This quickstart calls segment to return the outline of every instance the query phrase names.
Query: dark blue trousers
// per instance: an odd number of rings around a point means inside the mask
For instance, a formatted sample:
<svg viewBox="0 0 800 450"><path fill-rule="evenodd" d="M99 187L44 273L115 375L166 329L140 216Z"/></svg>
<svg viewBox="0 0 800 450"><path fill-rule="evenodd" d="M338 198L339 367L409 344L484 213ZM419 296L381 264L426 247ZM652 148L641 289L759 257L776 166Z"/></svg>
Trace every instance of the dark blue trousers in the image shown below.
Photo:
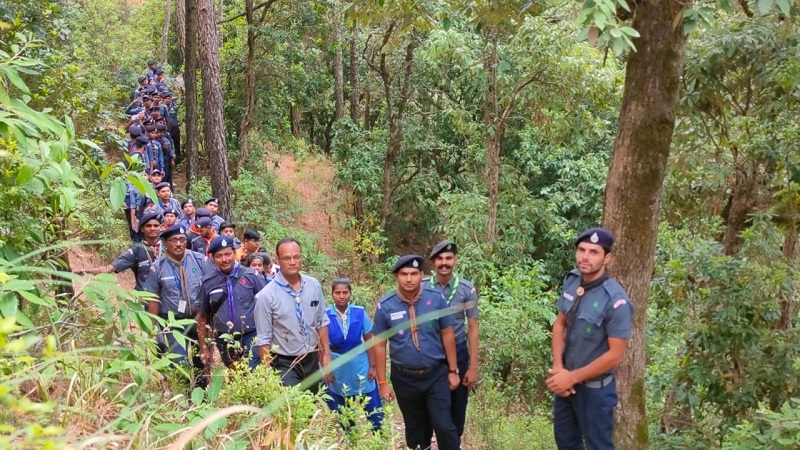
<svg viewBox="0 0 800 450"><path fill-rule="evenodd" d="M554 410L554 433L557 446L559 450L614 450L614 444L612 439L614 418L613 411L617 403L616 385L614 381L601 388L594 389L581 385L575 385L575 393L566 398L555 395Z"/></svg>
<svg viewBox="0 0 800 450"><path fill-rule="evenodd" d="M455 390L451 392L451 415L459 436L463 435L466 417L466 412L468 403L469 389L462 384ZM457 364L460 374L460 380L463 384L464 377L469 367L469 359L470 355L466 341L461 343L457 344Z"/></svg>
<svg viewBox="0 0 800 450"><path fill-rule="evenodd" d="M396 398L404 420L406 441L408 447L412 449L428 449L431 445L431 436L435 431L439 450L458 450L460 446L460 438L451 417L451 398L447 377L448 373L447 365L442 361L428 371L421 375L406 371L400 370L393 365L391 372L391 379Z"/></svg>

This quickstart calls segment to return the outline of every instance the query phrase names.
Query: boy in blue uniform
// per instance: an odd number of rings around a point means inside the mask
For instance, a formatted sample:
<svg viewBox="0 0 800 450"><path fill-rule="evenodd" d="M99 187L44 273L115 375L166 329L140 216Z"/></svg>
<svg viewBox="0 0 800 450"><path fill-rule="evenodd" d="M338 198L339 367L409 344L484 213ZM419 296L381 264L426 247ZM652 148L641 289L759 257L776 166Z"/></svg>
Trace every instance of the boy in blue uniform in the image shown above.
<svg viewBox="0 0 800 450"><path fill-rule="evenodd" d="M453 271L457 261L458 246L450 241L442 241L434 247L429 257L434 266L434 274L429 278L423 279L422 287L426 289L432 289L442 294L453 313L454 323L454 333L459 372L461 383L456 389L451 392L451 414L460 437L463 433L469 394L469 389L478 381L478 297L477 292L471 281L461 277Z"/></svg>
<svg viewBox="0 0 800 450"><path fill-rule="evenodd" d="M554 434L559 450L613 450L613 411L617 403L616 386L614 376L615 369L622 361L628 338L631 334L632 307L629 297L621 286L607 275L606 266L611 262L614 239L610 231L600 228L590 228L576 238L576 270L571 271L564 280L562 294L557 301L558 316L553 326L552 352L553 366L545 384L555 394L554 409Z"/></svg>
<svg viewBox="0 0 800 450"><path fill-rule="evenodd" d="M397 290L386 295L380 302L375 313L373 332L376 336L374 348L379 391L383 400L390 401L396 396L405 422L406 443L408 448L430 448L432 432L436 433L437 442L440 450L456 450L460 448L460 437L452 420L450 391L456 389L460 383L453 330L453 318L442 295L435 291L421 287L423 258L416 255L407 255L400 258L393 269L398 285ZM387 339L390 343L392 389L386 379L386 347ZM381 335L388 330L389 336Z"/></svg>
<svg viewBox="0 0 800 450"><path fill-rule="evenodd" d="M208 250L217 269L203 278L199 296L199 306L196 318L198 326L198 338L201 357L205 365L209 365L212 361L209 343L216 344L224 364L229 368L233 362L249 357L248 363L251 369L257 367L260 362L259 356L254 344L257 336L254 317L255 295L267 285L264 278L236 262L232 239L224 236L217 236L211 243ZM229 334L229 338L221 338L225 334Z"/></svg>

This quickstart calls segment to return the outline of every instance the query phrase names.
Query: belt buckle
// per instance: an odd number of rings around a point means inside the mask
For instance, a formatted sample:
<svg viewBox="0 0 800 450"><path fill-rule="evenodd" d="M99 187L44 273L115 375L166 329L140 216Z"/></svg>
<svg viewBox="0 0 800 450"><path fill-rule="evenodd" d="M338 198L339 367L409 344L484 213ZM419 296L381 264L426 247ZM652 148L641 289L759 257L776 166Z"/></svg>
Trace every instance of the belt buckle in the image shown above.
<svg viewBox="0 0 800 450"><path fill-rule="evenodd" d="M420 369L415 369L415 373L418 375L424 375L426 373L426 369L422 368Z"/></svg>

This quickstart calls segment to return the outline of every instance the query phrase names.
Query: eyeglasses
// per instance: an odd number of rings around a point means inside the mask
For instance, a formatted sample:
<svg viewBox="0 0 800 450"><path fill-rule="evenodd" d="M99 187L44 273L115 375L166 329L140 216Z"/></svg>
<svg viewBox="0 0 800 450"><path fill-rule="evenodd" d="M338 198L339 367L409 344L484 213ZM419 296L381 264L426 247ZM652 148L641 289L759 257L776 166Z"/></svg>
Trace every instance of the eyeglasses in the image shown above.
<svg viewBox="0 0 800 450"><path fill-rule="evenodd" d="M302 255L293 255L295 256L291 256L283 257L279 258L280 261L286 263L294 261L298 262L302 261Z"/></svg>
<svg viewBox="0 0 800 450"><path fill-rule="evenodd" d="M181 237L177 238L173 238L167 239L167 242L171 244L175 244L179 243L184 244L188 241L187 240L184 236L184 238L179 238Z"/></svg>

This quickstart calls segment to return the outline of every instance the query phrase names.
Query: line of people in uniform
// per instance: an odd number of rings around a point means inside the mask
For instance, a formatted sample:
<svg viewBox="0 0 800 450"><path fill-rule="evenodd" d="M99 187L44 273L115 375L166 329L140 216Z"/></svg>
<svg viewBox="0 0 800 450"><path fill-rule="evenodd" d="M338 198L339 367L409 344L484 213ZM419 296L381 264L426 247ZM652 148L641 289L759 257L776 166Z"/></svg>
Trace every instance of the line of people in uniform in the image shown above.
<svg viewBox="0 0 800 450"><path fill-rule="evenodd" d="M215 346L225 367L240 361L252 368L264 363L276 370L285 386L301 385L316 393L320 384L310 381L319 370L327 390L332 411L359 397L375 430L382 426L382 402L396 400L404 419L406 443L409 448L429 449L434 433L439 449L460 449L470 388L478 383L478 293L473 283L455 273L458 249L454 242L444 241L434 247L428 258L434 269L430 277L423 276L424 258L414 255L401 256L392 270L398 286L378 302L372 321L363 307L352 304L352 284L348 278L336 278L331 284L332 305L328 306L319 280L301 271L303 256L300 242L292 238L282 239L274 249L279 266L260 245L262 239L256 230L244 230L242 243L235 237L235 225L217 216L218 200L212 197L196 210L191 199L179 203L172 195L171 172L179 147L179 129L171 94L166 88L164 71L151 62L126 111L131 116L129 156L140 158L159 198L150 200L129 188L126 216L135 244L107 266L75 270L83 275L134 270L137 290L149 291L157 297L146 306L153 315L193 320L192 325L162 330L158 340L163 351L178 355L176 362L189 360L198 373L211 365ZM632 304L623 288L607 274L615 239L607 229L593 228L581 233L576 240L576 268L566 276L556 306L559 312L553 327L553 364L545 384L554 394L554 432L558 449L613 449L613 410L616 405L615 369L621 362L631 332ZM199 346L195 355L173 333L180 332ZM349 353L353 357L332 371L331 362ZM196 378L201 386L206 377Z"/></svg>

